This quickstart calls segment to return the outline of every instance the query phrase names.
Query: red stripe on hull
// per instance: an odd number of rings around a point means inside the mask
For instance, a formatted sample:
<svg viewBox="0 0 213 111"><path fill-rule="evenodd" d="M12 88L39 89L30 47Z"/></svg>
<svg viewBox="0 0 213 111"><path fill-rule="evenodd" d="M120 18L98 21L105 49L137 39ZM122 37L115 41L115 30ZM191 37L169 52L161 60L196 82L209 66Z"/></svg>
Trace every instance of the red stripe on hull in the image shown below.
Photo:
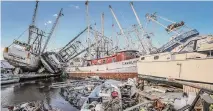
<svg viewBox="0 0 213 111"><path fill-rule="evenodd" d="M134 78L138 76L138 74L136 73L69 73L69 77L72 78L86 78L90 76L98 76L103 79L114 79L125 80L129 78Z"/></svg>

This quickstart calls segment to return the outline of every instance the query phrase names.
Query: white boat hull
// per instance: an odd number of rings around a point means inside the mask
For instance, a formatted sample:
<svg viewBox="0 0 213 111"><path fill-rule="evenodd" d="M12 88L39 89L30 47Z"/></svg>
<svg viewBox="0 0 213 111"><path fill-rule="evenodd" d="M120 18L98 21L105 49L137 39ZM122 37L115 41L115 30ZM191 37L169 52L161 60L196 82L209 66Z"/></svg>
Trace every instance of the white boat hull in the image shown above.
<svg viewBox="0 0 213 111"><path fill-rule="evenodd" d="M69 73L70 77L84 77L93 76L97 76L101 77L106 78L122 79L133 78L137 76L137 64L138 58L133 59L127 60L126 60L118 62L110 63L109 64L97 65L81 67L71 67L66 68L66 72Z"/></svg>
<svg viewBox="0 0 213 111"><path fill-rule="evenodd" d="M12 65L16 67L20 67L22 70L27 71L36 71L39 67L40 61L39 57L27 51L21 50L17 49L19 48L12 47L8 47L8 51L7 52L3 52L3 56L5 60L6 60Z"/></svg>
<svg viewBox="0 0 213 111"><path fill-rule="evenodd" d="M195 53L185 53L183 54L172 55L170 54L162 55L161 57L159 54L159 60L154 60L147 61L139 60L138 64L137 62L138 69L138 73L139 77L147 76L158 77L163 78L180 80L189 81L199 82L208 83L213 83L213 67L212 69L213 63L213 58L208 58L204 56L206 55ZM164 57L165 58L171 57L169 58L174 58L174 60L160 60L160 59ZM198 56L201 58L196 58L197 55ZM191 57L195 57L195 58L191 58Z"/></svg>

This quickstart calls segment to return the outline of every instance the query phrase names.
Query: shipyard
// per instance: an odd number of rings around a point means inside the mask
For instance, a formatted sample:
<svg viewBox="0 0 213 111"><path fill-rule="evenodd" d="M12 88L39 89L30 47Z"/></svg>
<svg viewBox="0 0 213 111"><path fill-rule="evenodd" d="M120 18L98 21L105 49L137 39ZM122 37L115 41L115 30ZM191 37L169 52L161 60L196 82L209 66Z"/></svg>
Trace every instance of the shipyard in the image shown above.
<svg viewBox="0 0 213 111"><path fill-rule="evenodd" d="M1 110L4 111L213 111L213 40L212 21L213 17L210 13L212 2L193 2L177 1L175 2L165 1L80 1L37 1L2 1L2 14L1 56Z"/></svg>

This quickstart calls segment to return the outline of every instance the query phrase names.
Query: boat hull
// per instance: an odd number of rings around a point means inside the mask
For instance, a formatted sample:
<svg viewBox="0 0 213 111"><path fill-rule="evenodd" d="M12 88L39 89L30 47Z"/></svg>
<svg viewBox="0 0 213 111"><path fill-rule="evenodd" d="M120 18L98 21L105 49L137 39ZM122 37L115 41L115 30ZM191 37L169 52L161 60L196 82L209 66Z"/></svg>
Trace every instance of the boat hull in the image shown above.
<svg viewBox="0 0 213 111"><path fill-rule="evenodd" d="M18 78L14 78L16 79L5 80L1 80L1 85L8 84L16 83L19 82L20 79Z"/></svg>
<svg viewBox="0 0 213 111"><path fill-rule="evenodd" d="M212 72L213 74L213 67L212 69L213 63L213 59L212 57L206 58L192 58L194 59L187 58L191 55L189 54L194 55L193 53L184 53L186 54L169 55L167 55L176 59L174 60L149 61L145 61L139 60L138 64L137 62L138 70L138 76L142 78L146 76L154 77L159 78L173 79L178 80L192 82L202 83L213 84L213 77ZM161 57L162 56L159 56L159 60Z"/></svg>
<svg viewBox="0 0 213 111"><path fill-rule="evenodd" d="M47 53L49 52L42 54L40 58L41 58L41 61L44 66L46 70L52 73L59 73L62 69L62 67L59 61L59 57L57 57L57 54L53 52L51 52Z"/></svg>
<svg viewBox="0 0 213 111"><path fill-rule="evenodd" d="M39 67L40 61L39 57L31 53L30 53L27 51L20 50L14 47L8 47L7 51L4 51L3 54L4 59L6 60L12 65L16 67L20 67L23 71L37 71Z"/></svg>
<svg viewBox="0 0 213 111"><path fill-rule="evenodd" d="M101 65L97 65L82 67L68 67L66 70L66 71L69 75L69 77L73 78L83 78L91 76L99 76L100 78L109 79L125 79L137 77L137 64L138 58L134 59L126 60L118 62L117 62Z"/></svg>

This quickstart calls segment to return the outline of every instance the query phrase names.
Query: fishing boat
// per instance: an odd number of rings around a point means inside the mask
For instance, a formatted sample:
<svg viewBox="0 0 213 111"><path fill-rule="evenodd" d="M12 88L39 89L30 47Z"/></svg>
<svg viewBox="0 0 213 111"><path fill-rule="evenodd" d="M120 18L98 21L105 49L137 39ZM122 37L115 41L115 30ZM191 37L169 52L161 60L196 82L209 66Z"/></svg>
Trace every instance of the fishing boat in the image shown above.
<svg viewBox="0 0 213 111"><path fill-rule="evenodd" d="M147 56L141 56L137 64L138 68L138 75L140 78L151 77L166 79L171 79L184 81L200 83L211 84L213 83L213 74L212 76L213 71L212 67L213 63L213 58L212 54L213 50L213 36L209 34L209 36L200 37L194 40L189 42L188 44L181 48L179 52L167 52L155 54L145 55Z"/></svg>
<svg viewBox="0 0 213 111"><path fill-rule="evenodd" d="M179 23L173 23L167 27L166 26L166 31L173 32L176 34L171 40L164 45L158 49L158 53L149 54L149 55L140 56L138 63L137 62L138 77L144 79L151 79L163 81L183 81L188 82L193 84L196 83L203 87L209 87L212 91L212 85L213 81L212 80L213 76L212 75L213 71L212 67L213 63L213 58L212 54L213 48L213 35L199 35L198 31L194 29L190 29L189 31L183 32L179 32L177 31L181 28L179 27L185 26L183 22ZM148 18L155 22L157 20L152 18L154 17L158 17L154 15L148 15Z"/></svg>
<svg viewBox="0 0 213 111"><path fill-rule="evenodd" d="M15 74L8 73L6 74L1 74L1 85L8 84L15 83L19 82L20 78L19 77L14 75Z"/></svg>
<svg viewBox="0 0 213 111"><path fill-rule="evenodd" d="M144 43L144 41L141 41L141 37L142 38L146 38L142 40L146 40L151 37L147 34L146 34L142 37L140 36L142 35L139 30L140 28L141 30L141 25L139 21L139 27L136 27L136 25L133 25L134 30L138 30L135 32L136 31L132 31L137 34L137 43L144 47L142 51L140 51L136 48L134 46L133 48L134 44L131 40L130 41L131 37L129 34L132 32L125 31L123 29L115 14L115 13L112 8L112 6L108 6L119 28L121 33L120 35L125 38L125 43L123 48L122 46L123 42L120 47L120 45L116 41L112 41L112 38L110 41L117 43L117 46L113 47L114 49L111 54L110 52L109 54L108 46L114 46L111 44L106 45L108 44L104 41L104 31L103 26L104 14L101 15L102 27L102 31L99 36L95 36L96 40L93 41L96 41L101 40L100 44L96 42L96 43L95 47L90 47L90 50L88 50L88 55L86 56L87 58L77 60L80 61L77 63L81 62L80 65L76 65L75 66L76 62L73 58L73 60L70 64L65 70L70 76L71 77L83 78L91 76L98 76L101 78L105 78L110 79L108 78L117 79L124 79L133 78L137 76L137 65L138 57L142 54L150 53L151 52L153 47L152 47L150 42ZM134 9L134 14L135 14L137 19L138 19ZM91 48L93 48L94 52L93 54ZM96 55L95 56L89 57L91 55ZM94 35L97 35L96 31ZM85 5L88 7L88 4Z"/></svg>
<svg viewBox="0 0 213 111"><path fill-rule="evenodd" d="M50 33L47 36L46 33L38 28L37 28L35 24L36 20L38 5L38 1L36 1L36 5L34 11L32 22L29 26L27 30L22 33L18 38L20 38L28 29L29 33L28 40L29 41L25 42L17 40L14 40L12 44L4 49L3 56L5 60L6 60L17 69L17 73L23 72L34 71L38 71L41 65L40 56L41 55L45 52L47 45L56 26L59 19L63 14L62 13L62 8L60 11L52 28ZM45 43L41 42L44 41L45 41ZM45 39L47 40L44 40ZM42 46L43 45L45 46Z"/></svg>
<svg viewBox="0 0 213 111"><path fill-rule="evenodd" d="M137 63L139 55L138 51L134 50L124 50L126 51L121 51L116 53L116 54L102 58L90 60L86 60L83 65L84 66L75 66L69 67L65 70L69 73L70 77L85 77L94 76L98 76L101 78L109 78L122 79L133 78L137 76Z"/></svg>
<svg viewBox="0 0 213 111"><path fill-rule="evenodd" d="M44 36L43 31L40 32L40 31L35 25L35 20L38 6L38 2L37 0L36 4L32 21L32 22L31 26L30 24L28 30L29 32L28 43L17 40L14 40L12 44L8 47L5 48L3 54L4 59L8 61L9 63L17 68L21 69L23 71L35 71L37 70L40 63L39 56L38 56L40 52L41 47L39 46L41 45L36 42L40 41L43 36ZM38 36L39 32L42 35L40 36ZM37 39L34 39L35 38Z"/></svg>
<svg viewBox="0 0 213 111"><path fill-rule="evenodd" d="M39 67L38 67L40 63L39 56L37 56L34 54L28 49L25 48L30 46L25 43L23 43L18 41L14 41L14 42L10 47L6 47L4 50L3 55L4 59L8 61L11 64L16 67L20 68L24 71L34 71L38 70Z"/></svg>

